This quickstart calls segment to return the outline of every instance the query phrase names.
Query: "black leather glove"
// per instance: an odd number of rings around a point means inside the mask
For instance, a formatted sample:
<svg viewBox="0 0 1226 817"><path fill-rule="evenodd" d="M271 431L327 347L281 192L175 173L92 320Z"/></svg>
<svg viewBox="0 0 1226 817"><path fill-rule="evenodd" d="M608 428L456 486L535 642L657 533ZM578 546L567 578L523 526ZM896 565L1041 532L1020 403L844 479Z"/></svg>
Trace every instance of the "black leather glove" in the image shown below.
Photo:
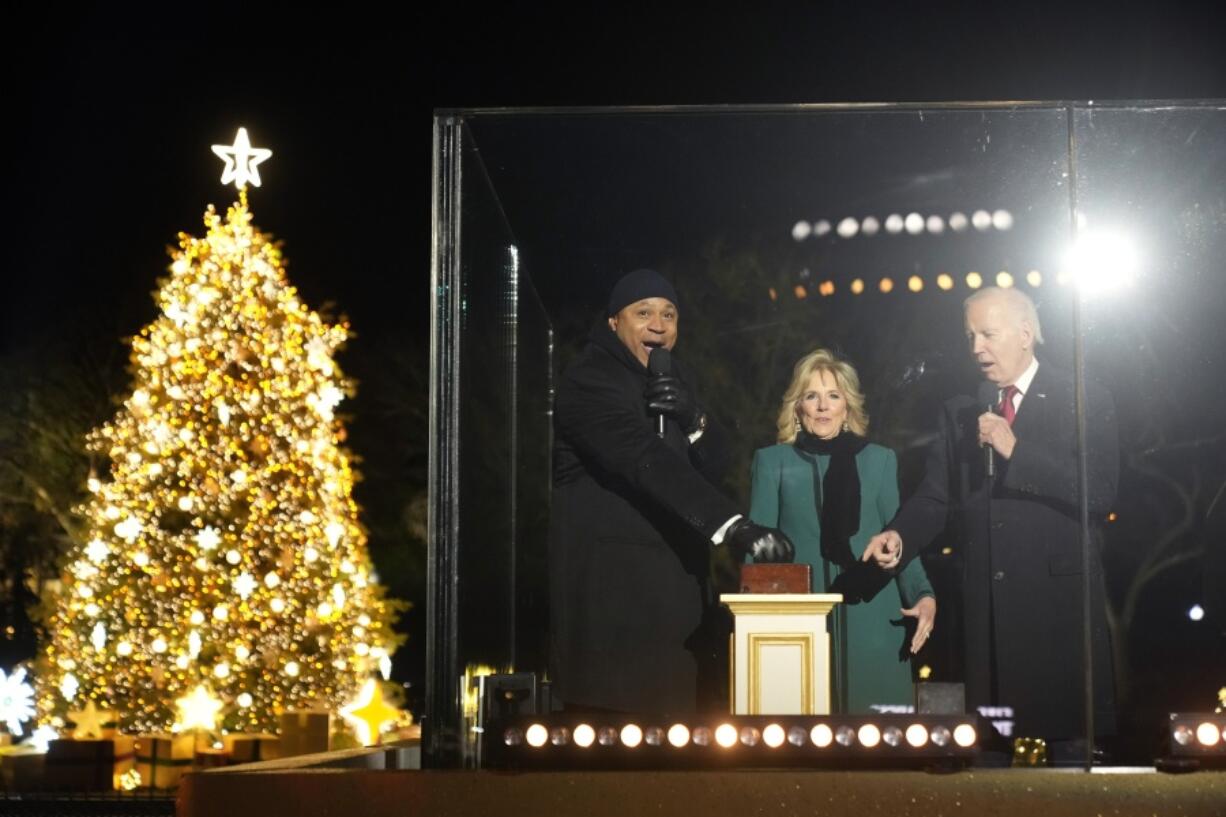
<svg viewBox="0 0 1226 817"><path fill-rule="evenodd" d="M794 545L782 531L768 528L755 524L745 517L741 517L732 524L725 533L724 542L741 555L750 555L756 563L789 563L793 561L795 552Z"/></svg>
<svg viewBox="0 0 1226 817"><path fill-rule="evenodd" d="M675 376L662 374L649 378L644 394L648 408L654 413L671 417L676 420L685 433L690 434L698 429L702 413L688 387Z"/></svg>

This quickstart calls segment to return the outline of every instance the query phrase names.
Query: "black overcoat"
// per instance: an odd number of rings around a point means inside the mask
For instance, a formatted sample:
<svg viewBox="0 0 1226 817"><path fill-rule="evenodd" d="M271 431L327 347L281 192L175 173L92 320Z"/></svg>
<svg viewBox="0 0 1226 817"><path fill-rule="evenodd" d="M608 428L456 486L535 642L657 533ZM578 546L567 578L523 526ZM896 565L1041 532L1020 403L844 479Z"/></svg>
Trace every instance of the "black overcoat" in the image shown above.
<svg viewBox="0 0 1226 817"><path fill-rule="evenodd" d="M1082 618L1082 563L1077 505L1077 456L1073 378L1048 364L1041 364L1012 425L1017 441L1010 461L997 456L997 474L988 503L983 449L978 445L978 416L986 409L967 396L943 404L940 437L930 447L924 480L889 526L902 535L905 559L912 558L948 525L963 557L965 676L968 705L1011 705L1015 711L1015 735L1067 740L1084 734ZM1087 384L1088 497L1091 520L1091 600L1097 733L1114 733L1114 686L1101 557L1101 522L1115 500L1119 466L1118 435L1113 401L1104 389Z"/></svg>
<svg viewBox="0 0 1226 817"><path fill-rule="evenodd" d="M665 439L656 435L657 419L648 415L643 394L649 373L606 326L599 326L581 355L560 375L555 398L554 478L550 532L551 665L556 694L566 703L631 712L691 712L696 708L696 637L709 604L708 579L711 538L738 510L714 485L725 456L719 427L712 423L693 444L673 420L668 420ZM674 359L673 372L690 385L684 367Z"/></svg>

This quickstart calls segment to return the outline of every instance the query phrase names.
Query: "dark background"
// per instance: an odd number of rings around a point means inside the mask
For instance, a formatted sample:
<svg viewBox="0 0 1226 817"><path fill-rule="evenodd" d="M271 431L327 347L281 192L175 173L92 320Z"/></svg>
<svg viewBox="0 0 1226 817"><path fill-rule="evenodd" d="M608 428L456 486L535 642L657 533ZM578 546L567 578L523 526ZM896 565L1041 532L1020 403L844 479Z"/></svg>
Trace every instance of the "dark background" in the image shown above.
<svg viewBox="0 0 1226 817"><path fill-rule="evenodd" d="M125 339L156 315L150 293L167 266L166 248L181 230L199 234L206 204L227 205L235 191L219 186L221 165L208 146L232 141L237 125L248 127L253 144L274 150L250 199L258 227L285 240L290 276L309 304L349 318L357 334L340 360L360 389L349 410L352 447L365 478L358 491L382 581L417 605L402 622L411 639L396 657L396 677L419 685L424 661L424 543L431 143L431 112L447 107L716 104L890 101L1201 98L1226 96L1226 29L1220 3L1101 4L767 3L729 13L708 4L575 6L367 8L353 4L314 11L288 4L119 10L114 6L21 5L9 9L4 56L6 120L5 258L0 286L0 354L10 392L29 373L86 369L99 375L80 424L100 423L111 411L106 395L124 393ZM33 645L25 629L5 642L5 664L27 656ZM39 531L20 538L37 552ZM6 619L21 619L9 598Z"/></svg>

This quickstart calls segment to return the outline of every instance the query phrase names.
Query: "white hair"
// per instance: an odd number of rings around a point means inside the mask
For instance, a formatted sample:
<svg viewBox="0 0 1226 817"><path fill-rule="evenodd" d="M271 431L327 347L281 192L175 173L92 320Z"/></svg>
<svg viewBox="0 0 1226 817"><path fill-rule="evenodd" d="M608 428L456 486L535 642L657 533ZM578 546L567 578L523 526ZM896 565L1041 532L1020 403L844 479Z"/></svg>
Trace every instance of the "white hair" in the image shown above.
<svg viewBox="0 0 1226 817"><path fill-rule="evenodd" d="M1028 295L1014 288L986 287L975 292L964 300L964 313L974 303L994 297L1000 299L1000 301L1019 323L1028 323L1031 328L1035 342L1041 345L1044 341L1037 311L1034 303Z"/></svg>

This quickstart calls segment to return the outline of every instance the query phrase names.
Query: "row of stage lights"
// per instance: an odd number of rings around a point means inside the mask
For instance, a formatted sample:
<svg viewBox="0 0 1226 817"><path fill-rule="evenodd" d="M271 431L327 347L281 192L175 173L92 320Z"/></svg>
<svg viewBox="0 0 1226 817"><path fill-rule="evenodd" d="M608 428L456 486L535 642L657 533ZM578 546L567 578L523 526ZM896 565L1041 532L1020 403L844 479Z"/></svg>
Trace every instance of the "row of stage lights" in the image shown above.
<svg viewBox="0 0 1226 817"><path fill-rule="evenodd" d="M1002 288L1009 288L1015 286L1017 282L1013 274L1006 271L997 272L994 279L995 285ZM964 277L966 287L973 290L978 289L985 284L985 276L976 271L971 271ZM943 291L953 290L956 284L954 277L947 273L940 273L936 279L936 286ZM828 297L835 294L837 288L835 282L829 279L818 283L816 291L819 296ZM925 289L926 283L920 275L912 275L907 280L906 285L909 292L918 293ZM889 294L897 288L894 279L888 277L882 277L875 286L882 294ZM853 295L862 295L868 288L868 284L860 277L851 281L847 288ZM1037 270L1030 270L1025 277L1026 283L1033 288L1039 288L1043 282L1043 275ZM810 295L810 288L803 283L797 283L792 290L795 299L804 300ZM780 293L773 286L767 291L771 301L777 301ZM1068 284L1069 276L1062 275L1057 278L1059 284Z"/></svg>
<svg viewBox="0 0 1226 817"><path fill-rule="evenodd" d="M1169 757L1194 763L1198 765L1213 768L1226 768L1226 712L1210 713L1174 713L1170 715Z"/></svg>
<svg viewBox="0 0 1226 817"><path fill-rule="evenodd" d="M874 236L884 229L885 233L893 235L903 234L918 235L926 232L933 235L941 235L948 229L961 234L972 228L982 233L989 230L1008 231L1014 226L1014 218L1008 210L998 209L991 212L984 210L974 211L970 217L961 212L954 212L947 219L935 213L926 217L915 211L905 216L895 213L886 217L883 222L871 215L859 220L850 216L842 219L835 225L824 218L811 223L805 220L797 221L791 230L794 241L801 242L811 238L822 238L832 233L843 239L851 239L857 235Z"/></svg>
<svg viewBox="0 0 1226 817"><path fill-rule="evenodd" d="M883 715L870 720L847 715L816 719L812 716L735 716L712 723L645 724L633 721L611 724L560 716L513 720L502 725L501 740L491 762L514 766L619 766L792 765L832 765L873 763L879 765L915 765L943 759L969 761L978 750L979 728L965 716L927 716Z"/></svg>

